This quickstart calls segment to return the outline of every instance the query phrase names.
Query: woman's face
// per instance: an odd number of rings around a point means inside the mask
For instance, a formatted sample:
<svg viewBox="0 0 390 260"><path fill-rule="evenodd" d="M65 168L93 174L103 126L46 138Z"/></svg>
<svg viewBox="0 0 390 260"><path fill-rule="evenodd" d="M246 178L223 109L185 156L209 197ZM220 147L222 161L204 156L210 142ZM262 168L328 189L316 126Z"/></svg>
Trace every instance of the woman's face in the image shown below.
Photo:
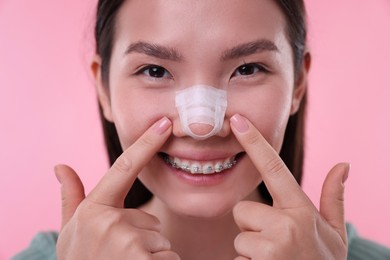
<svg viewBox="0 0 390 260"><path fill-rule="evenodd" d="M202 217L215 217L225 215L239 201L256 193L255 189L261 181L261 177L231 131L229 121L231 116L238 113L248 118L259 130L276 150L280 150L288 118L297 108L303 92L299 86L294 87L294 74L292 50L285 33L285 18L274 2L269 0L180 1L172 0L131 0L124 3L117 17L116 30L110 66L109 87L105 88L99 85L103 108L107 119L115 123L123 149L127 149L150 126L161 117L166 116L173 122L173 133L161 150L140 173L139 178L154 195L156 199L178 214ZM178 113L175 107L175 92L197 84L204 84L227 90L228 96L228 104L223 128L219 134L202 141L195 140L185 135L181 128ZM213 175L192 174L175 168L165 162L163 157L169 157L180 165L199 166L216 166L233 161L238 154L237 162L232 168Z"/></svg>

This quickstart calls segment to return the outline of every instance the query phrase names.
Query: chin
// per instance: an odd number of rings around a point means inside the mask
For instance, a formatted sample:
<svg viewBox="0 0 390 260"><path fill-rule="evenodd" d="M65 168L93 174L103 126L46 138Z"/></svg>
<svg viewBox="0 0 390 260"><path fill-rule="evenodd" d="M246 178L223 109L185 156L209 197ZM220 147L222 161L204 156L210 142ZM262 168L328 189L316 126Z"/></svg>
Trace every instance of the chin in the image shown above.
<svg viewBox="0 0 390 260"><path fill-rule="evenodd" d="M213 196L209 194L193 194L184 196L179 199L172 200L166 203L167 207L175 214L183 216L192 218L211 219L216 219L221 218L231 213L234 206L239 202L239 198L229 198L225 193L223 197L223 195Z"/></svg>

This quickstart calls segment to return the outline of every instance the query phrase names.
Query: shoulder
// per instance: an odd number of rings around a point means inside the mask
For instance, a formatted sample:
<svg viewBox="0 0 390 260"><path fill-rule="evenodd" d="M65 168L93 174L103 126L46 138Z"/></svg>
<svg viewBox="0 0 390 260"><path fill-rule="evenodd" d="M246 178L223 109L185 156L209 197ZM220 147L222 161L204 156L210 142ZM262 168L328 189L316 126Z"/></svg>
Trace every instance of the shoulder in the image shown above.
<svg viewBox="0 0 390 260"><path fill-rule="evenodd" d="M390 260L390 249L386 247L372 241L363 238L359 236L354 226L350 224L347 224L348 244L348 260L364 260L368 259L373 260Z"/></svg>
<svg viewBox="0 0 390 260"><path fill-rule="evenodd" d="M50 260L56 260L56 244L58 236L58 232L40 232L34 237L29 246L29 247L19 253L10 259L12 260Z"/></svg>

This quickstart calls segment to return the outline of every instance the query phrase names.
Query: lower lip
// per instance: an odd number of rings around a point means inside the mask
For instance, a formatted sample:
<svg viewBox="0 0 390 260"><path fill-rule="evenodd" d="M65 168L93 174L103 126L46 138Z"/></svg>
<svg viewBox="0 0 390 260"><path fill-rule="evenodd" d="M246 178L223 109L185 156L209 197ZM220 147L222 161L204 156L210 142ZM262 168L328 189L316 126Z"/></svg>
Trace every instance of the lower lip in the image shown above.
<svg viewBox="0 0 390 260"><path fill-rule="evenodd" d="M209 174L192 174L179 169L173 167L164 162L165 168L166 166L169 170L171 172L182 181L186 183L187 184L195 186L212 186L217 185L223 182L231 174L235 167L237 167L238 161L232 168L223 170L223 171L219 173Z"/></svg>

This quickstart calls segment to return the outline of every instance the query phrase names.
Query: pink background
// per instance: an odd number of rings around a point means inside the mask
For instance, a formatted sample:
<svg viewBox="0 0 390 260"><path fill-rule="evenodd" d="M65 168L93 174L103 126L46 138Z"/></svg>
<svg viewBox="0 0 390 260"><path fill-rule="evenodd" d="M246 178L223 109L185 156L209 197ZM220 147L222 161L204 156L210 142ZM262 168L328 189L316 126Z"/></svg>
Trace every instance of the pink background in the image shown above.
<svg viewBox="0 0 390 260"><path fill-rule="evenodd" d="M39 1L21 0L0 0L0 117L1 123L0 148L0 259L6 259L28 245L35 233L42 230L58 230L60 223L60 199L59 186L53 174L53 166L58 163L69 163L80 173L88 192L107 168L97 110L94 87L87 68L93 44L91 38L95 0ZM329 168L338 161L352 162L352 170L346 186L346 219L355 224L361 235L390 246L390 203L390 167L389 163L390 131L390 79L389 75L390 47L390 4L388 0L365 1L361 0L327 1L309 0L307 4L310 22L309 40L314 59L310 80L310 107L307 139L306 176L304 180L304 189L318 206L321 183Z"/></svg>

